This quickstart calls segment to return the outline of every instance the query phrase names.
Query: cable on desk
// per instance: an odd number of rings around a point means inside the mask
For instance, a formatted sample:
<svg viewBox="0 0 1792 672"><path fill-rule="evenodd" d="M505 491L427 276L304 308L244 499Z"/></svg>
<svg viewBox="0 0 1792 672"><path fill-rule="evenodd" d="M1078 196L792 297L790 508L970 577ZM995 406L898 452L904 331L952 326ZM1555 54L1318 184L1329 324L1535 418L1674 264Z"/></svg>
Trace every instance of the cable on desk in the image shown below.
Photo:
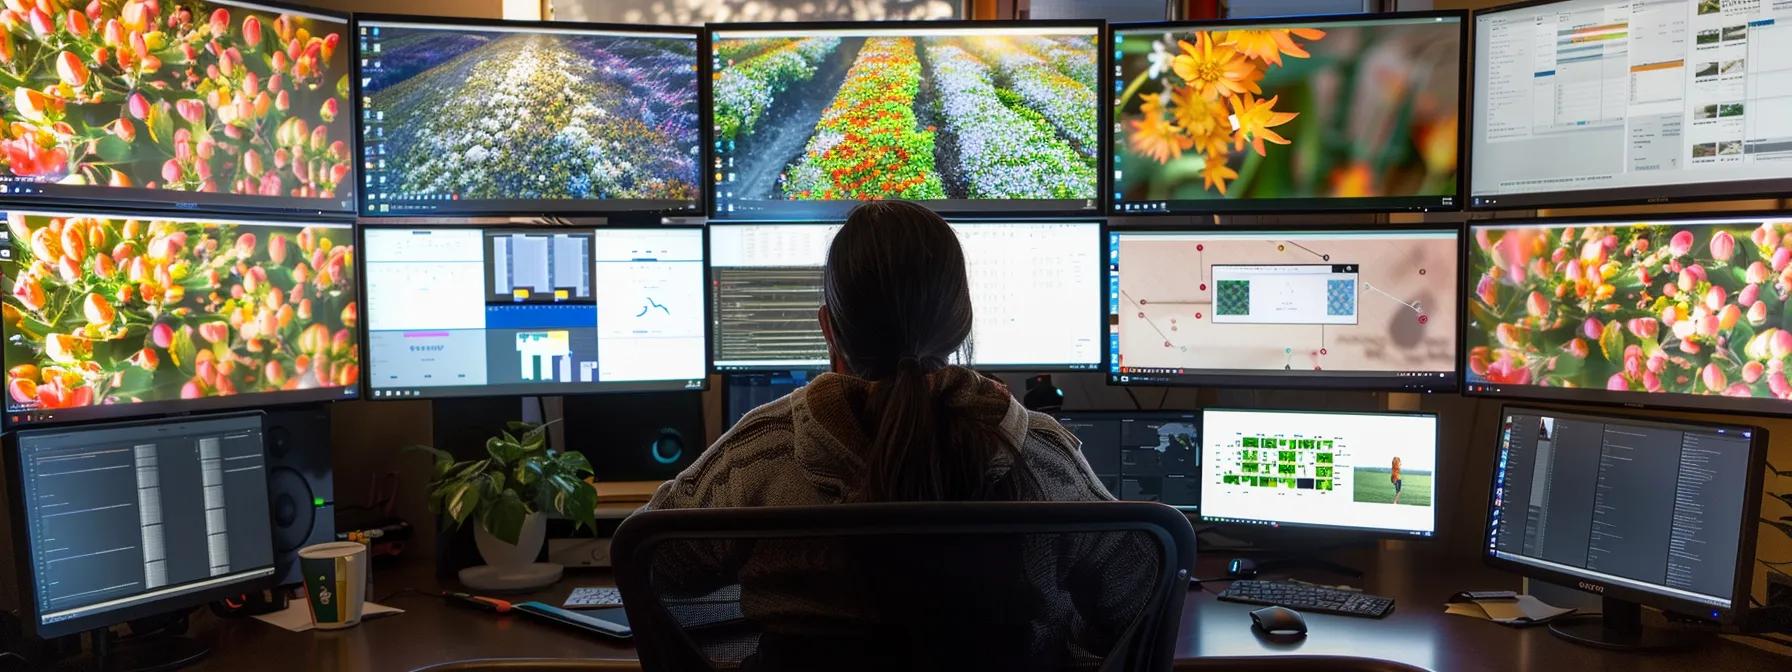
<svg viewBox="0 0 1792 672"><path fill-rule="evenodd" d="M1774 466L1770 461L1766 463L1767 468L1772 475L1779 477L1787 477L1792 476L1792 471L1781 470Z"/></svg>
<svg viewBox="0 0 1792 672"><path fill-rule="evenodd" d="M1134 405L1136 410L1144 410L1142 405L1134 390L1130 387L1123 387L1129 397Z"/></svg>

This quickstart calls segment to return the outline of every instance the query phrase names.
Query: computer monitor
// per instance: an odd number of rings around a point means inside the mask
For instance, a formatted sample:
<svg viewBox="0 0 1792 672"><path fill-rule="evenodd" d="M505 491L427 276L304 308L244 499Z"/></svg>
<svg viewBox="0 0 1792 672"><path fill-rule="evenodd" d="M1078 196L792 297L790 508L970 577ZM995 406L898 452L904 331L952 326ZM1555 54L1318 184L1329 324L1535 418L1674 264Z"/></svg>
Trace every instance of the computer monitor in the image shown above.
<svg viewBox="0 0 1792 672"><path fill-rule="evenodd" d="M1736 623L1747 608L1752 583L1761 482L1768 442L1767 431L1749 426L1642 418L1509 406L1503 408L1490 491L1484 558L1494 566L1605 596L1606 623L1633 634L1604 633L1603 623L1552 624L1552 629L1573 639L1615 646L1638 645L1637 604L1727 623ZM1628 623L1612 623L1614 615Z"/></svg>
<svg viewBox="0 0 1792 672"><path fill-rule="evenodd" d="M1065 411L1057 414L1058 421L1082 440L1081 452L1093 471L1110 493L1122 500L1160 502L1187 511L1197 511L1200 503L1199 413L1191 411Z"/></svg>
<svg viewBox="0 0 1792 672"><path fill-rule="evenodd" d="M5 427L357 398L360 373L355 245L352 223L318 219L235 218L96 210L12 210L0 239L0 273L6 319L0 325L6 367Z"/></svg>
<svg viewBox="0 0 1792 672"><path fill-rule="evenodd" d="M1267 229L1263 228L1130 228L1115 228L1108 234L1108 376L1110 384L1232 386L1449 391L1457 390L1456 353L1458 338L1458 229L1450 228Z"/></svg>
<svg viewBox="0 0 1792 672"><path fill-rule="evenodd" d="M1201 517L1208 522L1292 528L1306 528L1409 537L1432 537L1436 530L1436 468L1438 437L1437 415L1428 413L1350 412L1212 409L1204 409L1201 457Z"/></svg>
<svg viewBox="0 0 1792 672"><path fill-rule="evenodd" d="M1780 362L1792 348L1792 316L1783 297L1792 289L1792 216L1768 214L1758 216L1613 218L1472 223L1466 270L1465 389L1469 394L1716 410L1756 414L1792 414L1792 389Z"/></svg>
<svg viewBox="0 0 1792 672"><path fill-rule="evenodd" d="M1101 206L1103 122L1100 21L876 22L820 24L711 24L706 93L712 122L710 218L837 221L859 201L885 199L919 200L943 214L1009 217L1099 214Z"/></svg>
<svg viewBox="0 0 1792 672"><path fill-rule="evenodd" d="M1098 370L1100 362L1100 222L952 222L964 251L974 313L969 349L972 367L989 370ZM821 281L828 248L841 225L818 223L735 223L713 223L710 228L716 369L726 371L828 367L827 346L818 326L817 310L823 304Z"/></svg>
<svg viewBox="0 0 1792 672"><path fill-rule="evenodd" d="M355 20L360 145L362 154L361 213L367 216L581 213L701 215L701 132L698 72L699 28L640 25L625 26L357 14Z"/></svg>
<svg viewBox="0 0 1792 672"><path fill-rule="evenodd" d="M822 370L794 369L792 370L748 372L726 374L722 381L725 413L723 431L730 429L748 413L758 407L781 398L802 387L810 380L821 374Z"/></svg>
<svg viewBox="0 0 1792 672"><path fill-rule="evenodd" d="M600 392L703 389L707 375L704 228L695 226L615 227L484 227L452 226L372 226L364 228L366 276L369 397L376 400L505 395L561 395Z"/></svg>
<svg viewBox="0 0 1792 672"><path fill-rule="evenodd" d="M1757 195L1777 197L1792 189L1792 80L1784 76L1780 46L1792 37L1792 11L1782 3L1699 0L1568 0L1524 3L1475 13L1470 206L1474 208L1524 208L1736 198Z"/></svg>
<svg viewBox="0 0 1792 672"><path fill-rule="evenodd" d="M1110 214L1130 216L1228 212L1455 210L1462 204L1459 151L1467 35L1465 12L1451 11L1115 25L1112 29L1115 70L1114 183Z"/></svg>
<svg viewBox="0 0 1792 672"><path fill-rule="evenodd" d="M195 605L271 584L275 573L261 414L249 413L31 430L9 434L4 439L14 524L13 557L22 579L20 602L27 626L40 638L57 637Z"/></svg>
<svg viewBox="0 0 1792 672"><path fill-rule="evenodd" d="M215 0L186 0L180 3L130 2L81 3L87 11L53 11L75 3L41 3L29 17L23 9L8 23L18 31L6 49L7 76L0 78L0 97L7 101L5 138L0 140L0 197L16 202L243 211L287 211L310 214L355 212L347 15L281 4Z"/></svg>

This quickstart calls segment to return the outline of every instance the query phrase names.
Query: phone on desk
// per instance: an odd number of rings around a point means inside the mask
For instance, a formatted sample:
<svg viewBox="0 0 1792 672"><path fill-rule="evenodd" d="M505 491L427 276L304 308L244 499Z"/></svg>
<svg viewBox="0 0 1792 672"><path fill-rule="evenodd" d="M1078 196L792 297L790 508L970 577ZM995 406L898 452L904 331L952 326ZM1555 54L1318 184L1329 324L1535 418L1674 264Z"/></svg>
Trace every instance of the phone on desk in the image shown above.
<svg viewBox="0 0 1792 672"><path fill-rule="evenodd" d="M632 628L629 623L625 610L619 607L575 612L537 601L517 603L513 608L529 615L558 623L614 639L628 639L632 637Z"/></svg>

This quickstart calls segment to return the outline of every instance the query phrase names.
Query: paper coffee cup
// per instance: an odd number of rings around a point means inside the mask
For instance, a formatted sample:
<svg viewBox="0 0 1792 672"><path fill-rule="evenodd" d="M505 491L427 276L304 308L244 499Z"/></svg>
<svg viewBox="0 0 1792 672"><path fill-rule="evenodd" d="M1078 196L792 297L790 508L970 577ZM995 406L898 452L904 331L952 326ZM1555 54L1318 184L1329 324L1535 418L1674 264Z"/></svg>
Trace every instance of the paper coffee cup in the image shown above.
<svg viewBox="0 0 1792 672"><path fill-rule="evenodd" d="M319 629L334 629L350 627L359 623L362 616L368 572L369 555L366 545L356 542L332 542L304 547L299 552L300 568L303 573L307 597L314 626Z"/></svg>

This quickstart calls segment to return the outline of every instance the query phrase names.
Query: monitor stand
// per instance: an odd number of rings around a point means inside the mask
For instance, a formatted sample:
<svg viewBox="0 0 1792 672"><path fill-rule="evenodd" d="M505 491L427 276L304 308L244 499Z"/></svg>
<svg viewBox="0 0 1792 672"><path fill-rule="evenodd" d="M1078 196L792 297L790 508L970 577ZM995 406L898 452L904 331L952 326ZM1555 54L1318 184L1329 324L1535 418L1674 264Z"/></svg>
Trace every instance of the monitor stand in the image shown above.
<svg viewBox="0 0 1792 672"><path fill-rule="evenodd" d="M1548 626L1552 634L1575 643L1593 647L1617 650L1665 650L1689 648L1699 641L1697 634L1684 631L1647 627L1642 624L1641 605L1605 596L1602 601L1602 613L1563 617L1552 620Z"/></svg>
<svg viewBox="0 0 1792 672"><path fill-rule="evenodd" d="M1258 576L1271 573L1287 573L1291 570L1310 569L1323 571L1351 578L1362 578L1364 571L1322 558L1316 553L1293 553L1261 559L1256 562Z"/></svg>

